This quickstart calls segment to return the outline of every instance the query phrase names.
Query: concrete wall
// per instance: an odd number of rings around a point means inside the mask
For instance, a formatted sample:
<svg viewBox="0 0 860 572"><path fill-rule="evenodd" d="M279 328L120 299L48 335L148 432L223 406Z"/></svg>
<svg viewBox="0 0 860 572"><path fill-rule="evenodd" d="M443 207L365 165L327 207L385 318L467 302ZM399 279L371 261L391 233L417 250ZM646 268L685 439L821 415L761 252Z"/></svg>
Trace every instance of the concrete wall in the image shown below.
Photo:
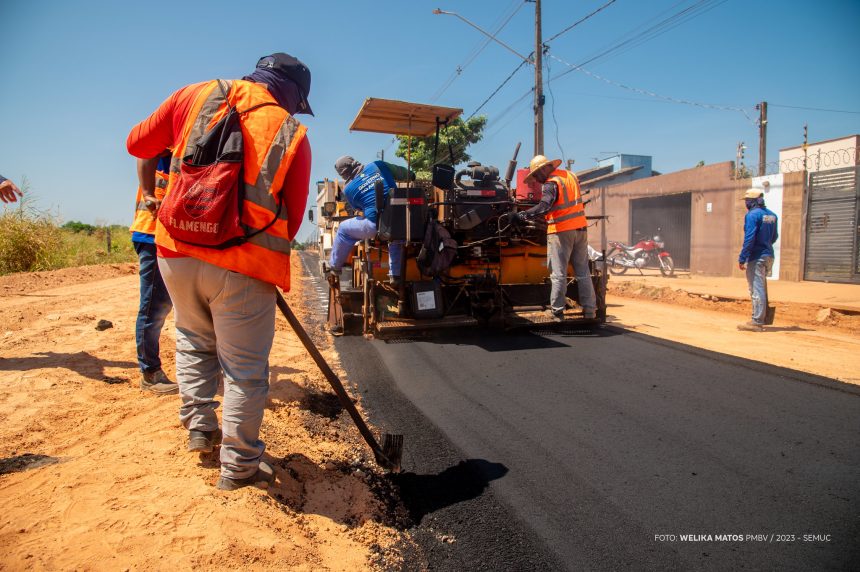
<svg viewBox="0 0 860 572"><path fill-rule="evenodd" d="M692 194L690 272L694 274L729 276L736 264L738 250L733 250L733 227L737 226L737 200L749 186L749 180L733 180L733 162L723 162L654 177L649 177L605 189L606 214L610 217L606 225L607 240L630 241L630 200L635 199L688 192ZM601 213L601 199L598 190L591 193L594 199L587 207L587 214L597 215ZM589 240L594 248L600 248L600 224L589 233Z"/></svg>
<svg viewBox="0 0 860 572"><path fill-rule="evenodd" d="M860 155L856 150L860 144L860 135L853 135L848 137L809 144L806 151L806 159L807 171L811 172L860 165ZM780 172L795 172L802 171L803 167L804 151L802 146L781 149L779 153L780 167Z"/></svg>

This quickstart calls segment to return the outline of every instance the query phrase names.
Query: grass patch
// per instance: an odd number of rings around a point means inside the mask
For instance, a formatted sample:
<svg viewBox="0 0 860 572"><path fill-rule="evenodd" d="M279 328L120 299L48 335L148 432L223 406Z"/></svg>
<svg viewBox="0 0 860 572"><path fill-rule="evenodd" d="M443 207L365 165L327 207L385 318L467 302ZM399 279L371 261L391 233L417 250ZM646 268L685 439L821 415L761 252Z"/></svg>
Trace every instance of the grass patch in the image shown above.
<svg viewBox="0 0 860 572"><path fill-rule="evenodd" d="M0 217L0 275L6 274L50 269L56 267L57 256L62 247L62 232L48 217L40 215L28 215L24 209L17 209L10 212L4 212Z"/></svg>
<svg viewBox="0 0 860 572"><path fill-rule="evenodd" d="M22 272L42 271L77 266L138 261L131 242L131 234L126 227L119 225L93 227L89 225L77 231L75 225L58 226L56 218L29 206L26 198L14 209L5 208L0 216L0 275ZM110 238L110 247L108 247L108 234Z"/></svg>

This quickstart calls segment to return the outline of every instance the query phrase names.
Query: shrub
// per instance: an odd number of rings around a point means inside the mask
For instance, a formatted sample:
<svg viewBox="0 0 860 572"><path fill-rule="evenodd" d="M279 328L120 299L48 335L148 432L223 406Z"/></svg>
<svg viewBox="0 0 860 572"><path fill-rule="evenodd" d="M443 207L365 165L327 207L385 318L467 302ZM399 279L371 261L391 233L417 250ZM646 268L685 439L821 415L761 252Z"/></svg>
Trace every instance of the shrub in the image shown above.
<svg viewBox="0 0 860 572"><path fill-rule="evenodd" d="M12 211L4 212L0 217L0 274L44 270L54 268L62 245L62 233L50 218L44 215L28 215L23 207Z"/></svg>

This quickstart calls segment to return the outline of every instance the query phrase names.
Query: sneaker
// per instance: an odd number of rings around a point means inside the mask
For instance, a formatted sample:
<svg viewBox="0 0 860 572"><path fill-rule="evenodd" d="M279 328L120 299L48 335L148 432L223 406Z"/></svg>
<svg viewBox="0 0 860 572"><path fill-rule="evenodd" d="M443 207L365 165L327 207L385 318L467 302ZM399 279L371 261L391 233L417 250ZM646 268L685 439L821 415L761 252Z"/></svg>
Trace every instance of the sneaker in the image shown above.
<svg viewBox="0 0 860 572"><path fill-rule="evenodd" d="M220 476L216 486L219 490L232 491L248 486L254 486L261 489L266 489L273 483L275 478L273 468L268 464L264 462L260 462L257 470L252 476L244 478L238 479Z"/></svg>
<svg viewBox="0 0 860 572"><path fill-rule="evenodd" d="M215 447L221 444L222 438L222 433L220 428L212 431L190 430L189 433L188 452L211 453Z"/></svg>
<svg viewBox="0 0 860 572"><path fill-rule="evenodd" d="M161 369L150 372L141 372L140 389L143 391L149 391L157 395L164 395L175 394L179 392L178 384L171 381Z"/></svg>
<svg viewBox="0 0 860 572"><path fill-rule="evenodd" d="M755 322L751 321L750 322L744 323L737 326L737 329L743 331L757 332L761 332L764 330L763 326Z"/></svg>
<svg viewBox="0 0 860 572"><path fill-rule="evenodd" d="M563 311L556 311L551 309L547 311L547 315L555 322L561 322L564 320L564 316Z"/></svg>

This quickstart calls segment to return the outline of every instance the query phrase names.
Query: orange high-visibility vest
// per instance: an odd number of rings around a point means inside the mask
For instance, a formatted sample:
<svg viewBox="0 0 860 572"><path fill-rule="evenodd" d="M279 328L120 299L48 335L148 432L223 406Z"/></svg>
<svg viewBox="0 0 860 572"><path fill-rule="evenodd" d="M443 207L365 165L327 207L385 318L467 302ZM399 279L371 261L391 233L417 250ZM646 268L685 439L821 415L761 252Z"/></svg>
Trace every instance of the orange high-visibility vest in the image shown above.
<svg viewBox="0 0 860 572"><path fill-rule="evenodd" d="M245 194L242 206L241 222L252 230L264 228L277 216L277 220L264 231L250 238L245 243L221 250L192 245L173 239L159 221L156 225L156 245L279 286L285 290L290 288L290 237L287 216L287 193L303 193L306 201L308 182L294 181L287 175L298 150L306 135L306 129L284 109L276 105L268 105L241 115L240 120L244 144L244 172ZM227 113L228 107L222 92L214 79L201 89L192 105L180 138L175 144L170 168L168 194L178 180L182 158L191 153L196 142ZM240 112L264 102L275 102L264 86L243 80L225 81L229 100ZM286 180L290 188L284 188Z"/></svg>
<svg viewBox="0 0 860 572"><path fill-rule="evenodd" d="M136 209L133 223L130 227L130 232L137 232L154 235L156 231L156 219L146 206L143 198L142 189L138 186L136 201ZM168 173L161 171L156 171L155 182L155 195L158 200L162 200L168 185Z"/></svg>
<svg viewBox="0 0 860 572"><path fill-rule="evenodd" d="M586 227L587 223L579 182L574 174L565 170L554 170L548 180L553 181L558 185L558 191L555 203L545 215L547 223L547 233L552 234Z"/></svg>

